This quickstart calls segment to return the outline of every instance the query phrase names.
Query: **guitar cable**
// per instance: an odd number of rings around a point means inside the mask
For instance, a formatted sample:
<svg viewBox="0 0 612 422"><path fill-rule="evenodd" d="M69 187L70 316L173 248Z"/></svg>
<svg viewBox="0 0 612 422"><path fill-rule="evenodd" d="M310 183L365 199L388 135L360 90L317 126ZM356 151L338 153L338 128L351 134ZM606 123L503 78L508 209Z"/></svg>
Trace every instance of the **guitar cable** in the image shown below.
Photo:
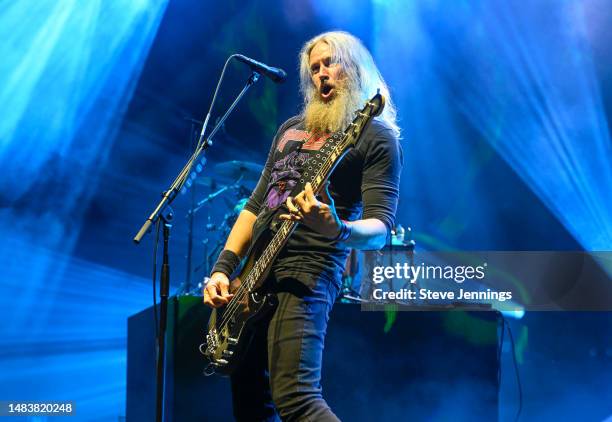
<svg viewBox="0 0 612 422"><path fill-rule="evenodd" d="M156 290L157 266L157 254L159 241L160 227L160 223L161 219L158 219L156 223L156 236L154 244L153 255L153 276L152 280L153 292L153 309L155 330L155 340L156 338L155 346L155 350L157 354L157 342L159 334L158 329L159 329L157 309Z"/></svg>
<svg viewBox="0 0 612 422"><path fill-rule="evenodd" d="M518 392L518 409L515 417L515 421L519 420L522 411L523 403L523 397L521 381L519 373L515 347L515 342L513 334L509 323L503 315L501 315L502 321L502 326L500 346L499 357L500 357L498 375L499 381L501 381L501 349L503 346L504 332L504 328L507 328L508 334L510 339L513 364L517 386ZM501 387L501 382L499 384Z"/></svg>

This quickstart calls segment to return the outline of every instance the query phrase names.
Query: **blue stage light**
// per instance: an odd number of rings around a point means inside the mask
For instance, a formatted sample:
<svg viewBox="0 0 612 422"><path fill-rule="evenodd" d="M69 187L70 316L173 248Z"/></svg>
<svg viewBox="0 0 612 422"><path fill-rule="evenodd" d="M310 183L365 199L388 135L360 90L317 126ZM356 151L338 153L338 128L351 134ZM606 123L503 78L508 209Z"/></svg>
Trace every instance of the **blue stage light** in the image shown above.
<svg viewBox="0 0 612 422"><path fill-rule="evenodd" d="M110 420L124 414L126 317L151 303L150 283L111 269L72 258L73 249L81 229L82 220L112 145L115 134L130 99L168 0L112 1L41 0L4 2L0 7L0 166L0 220L5 228L0 243L0 305L4 311L0 332L0 396L4 399L33 400L77 400L83 420L95 415L104 420Z"/></svg>
<svg viewBox="0 0 612 422"><path fill-rule="evenodd" d="M584 29L590 24L583 18L588 2L557 3L553 2L442 2L420 1L406 6L400 1L374 2L377 32L374 38L374 52L393 87L406 137L410 178L404 178L405 192L420 191L418 209L431 221L430 207L437 211L441 202L448 204L444 187L451 169L468 167L478 156L462 154L466 140L465 134L460 132L457 109L514 171L586 250L611 250L612 244L612 143L591 52L593 36L587 39ZM471 215L482 215L484 226L505 223L491 220L487 195L466 189L462 197L469 195L471 205L460 205L465 200L458 198L456 204ZM439 225L450 238L463 232L451 213ZM425 166L429 181L418 177L419 166ZM411 139L433 139L429 144L412 144ZM445 168L438 180L432 168ZM463 177L469 176L469 171L456 172ZM395 30L402 24L402 32ZM466 212L460 218L465 222Z"/></svg>

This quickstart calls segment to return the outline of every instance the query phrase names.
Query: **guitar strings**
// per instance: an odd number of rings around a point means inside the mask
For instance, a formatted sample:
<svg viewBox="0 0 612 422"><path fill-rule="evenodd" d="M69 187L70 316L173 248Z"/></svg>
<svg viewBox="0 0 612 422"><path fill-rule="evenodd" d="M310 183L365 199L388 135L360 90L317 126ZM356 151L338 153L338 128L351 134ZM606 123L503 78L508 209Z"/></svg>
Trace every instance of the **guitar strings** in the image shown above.
<svg viewBox="0 0 612 422"><path fill-rule="evenodd" d="M219 325L219 330L223 330L231 318L234 316L235 312L240 305L241 300L248 294L251 293L251 290L256 284L257 279L261 276L261 274L257 277L252 276L254 270L261 272L258 266L259 260L258 260L253 268L244 280L246 281L238 287L237 292L223 313L223 316ZM267 254L269 255L269 249L274 243L278 243L278 237L280 237L279 233L292 230L293 227L287 227L288 225L296 225L296 222L284 222L283 224L268 246L263 252L262 257Z"/></svg>
<svg viewBox="0 0 612 422"><path fill-rule="evenodd" d="M283 236L285 232L288 232L292 230L291 223L295 223L288 221L282 223L281 227L272 239L260 257L243 282L238 288L234 297L224 312L224 316L222 319L222 325L226 319L225 315L233 316L233 311L245 294L250 293L251 289L256 285L257 280L263 272L261 268L261 259L265 257L272 258L274 254L270 253L271 248L274 248L276 243L279 243L279 237ZM253 276L254 272L259 272L258 276Z"/></svg>
<svg viewBox="0 0 612 422"><path fill-rule="evenodd" d="M235 303L237 307L238 306L237 301L232 300L228 305L226 309L223 314L225 314L224 315L232 310L232 304ZM307 143L314 138L315 134L313 133L305 139L301 141L302 146L300 146L300 150L305 143ZM235 294L235 297L238 297L241 293L241 289L244 284L241 284L238 288ZM247 274L247 279L248 279L251 273L250 272L248 276ZM264 251L264 255L266 253L267 249ZM222 317L222 321L223 323L223 319Z"/></svg>
<svg viewBox="0 0 612 422"><path fill-rule="evenodd" d="M250 293L252 287L256 284L256 281L249 283L253 285L253 286L243 288L244 284L241 284L237 290L234 297L224 312L224 316L221 320L220 327L225 324L227 319L231 319L233 317L235 308L239 306L241 300L234 300L237 299L242 299L248 293ZM272 258L276 253L270 254L270 246L274 244L274 242L278 241L278 236L275 236L270 243L270 245L266 248L262 254L262 257L267 255L271 255ZM294 228L292 227L288 227L285 225L280 228L278 233L282 233L283 229L286 228L288 233L290 231ZM256 269L260 261L258 260L253 269L247 276L247 279L251 278L252 271ZM312 134L302 143L306 143L311 140L315 136ZM230 315L226 319L225 317L226 313Z"/></svg>
<svg viewBox="0 0 612 422"><path fill-rule="evenodd" d="M246 278L246 283L240 285L235 296L229 304L227 309L223 312L223 316L219 328L222 330L228 322L234 315L237 307L239 306L240 302L244 298L246 294L250 293L250 289L254 286L249 286L249 284L254 284L251 279L251 275L254 270L259 270L257 267L259 261L258 260L253 269ZM286 222L284 222L280 229L273 238L269 245L262 254L261 256L270 255L270 248L276 243L278 243L278 237L283 233L286 226ZM321 173L326 173L333 164L328 161L317 171L317 177L321 177ZM341 145L340 143L334 147L334 153L338 153ZM315 191L319 187L315 186ZM287 222L292 223L297 224L294 222Z"/></svg>
<svg viewBox="0 0 612 422"><path fill-rule="evenodd" d="M234 315L239 302L250 292L249 288L242 288L247 284L255 284L249 282L251 272L247 277L248 282L240 285L235 296L232 300L223 314L222 320L219 326L219 330L223 330L229 321ZM320 187L316 185L316 179L321 178L322 180L322 173L325 174L335 163L328 160L319 169L315 177L313 177L315 185L314 189L315 191ZM339 142L334 146L332 154L334 153L339 155L342 149L344 149L344 140ZM273 244L276 240L280 232L282 232L283 226L280 228L270 243ZM263 252L262 256L268 253L270 245ZM254 269L257 264L256 262ZM231 305L235 304L235 306Z"/></svg>
<svg viewBox="0 0 612 422"><path fill-rule="evenodd" d="M224 313L220 327L224 327L227 322L227 320L232 318L233 312L238 305L241 299L244 298L245 294L250 293L250 289L254 286L248 286L248 284L256 284L249 280L253 270L261 270L258 268L259 260L247 277L247 282L239 287L235 296L230 303ZM285 235L282 233L286 230L288 232L294 228L292 227L288 227L285 223L274 237L267 248L262 252L262 257L270 254L272 258L276 253L270 253L271 248L275 247L274 243L278 243L278 239L279 235ZM334 164L328 162L318 170L317 177L321 177L321 172L325 173L329 170L330 166ZM341 146L342 142L338 142L334 147L333 153L339 154L338 150L342 150ZM315 190L318 189L315 181ZM226 319L226 314L230 314ZM287 222L291 224L295 222ZM234 304L236 306L230 306Z"/></svg>

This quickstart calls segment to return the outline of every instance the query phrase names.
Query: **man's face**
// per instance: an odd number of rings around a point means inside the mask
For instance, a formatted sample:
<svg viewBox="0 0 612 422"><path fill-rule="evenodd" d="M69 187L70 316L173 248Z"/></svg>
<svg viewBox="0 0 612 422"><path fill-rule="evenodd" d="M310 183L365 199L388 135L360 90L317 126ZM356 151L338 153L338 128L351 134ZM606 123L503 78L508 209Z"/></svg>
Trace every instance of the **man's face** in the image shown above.
<svg viewBox="0 0 612 422"><path fill-rule="evenodd" d="M341 65L337 63L332 63L332 52L330 46L326 43L320 40L313 48L310 53L309 62L311 77L319 96L323 102L327 102L334 98L337 90L341 85L343 78Z"/></svg>

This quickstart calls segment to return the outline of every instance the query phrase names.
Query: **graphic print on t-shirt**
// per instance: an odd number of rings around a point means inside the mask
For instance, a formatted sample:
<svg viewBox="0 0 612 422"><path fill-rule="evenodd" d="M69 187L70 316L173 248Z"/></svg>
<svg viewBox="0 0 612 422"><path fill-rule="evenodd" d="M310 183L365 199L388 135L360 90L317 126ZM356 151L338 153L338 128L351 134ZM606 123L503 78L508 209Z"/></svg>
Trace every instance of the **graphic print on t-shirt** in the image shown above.
<svg viewBox="0 0 612 422"><path fill-rule="evenodd" d="M329 136L316 137L312 137L309 132L295 129L288 129L284 133L278 143L275 153L275 160L271 171L265 204L267 208L273 209L283 204L292 191L298 183L304 167L312 151L318 151L325 143Z"/></svg>

